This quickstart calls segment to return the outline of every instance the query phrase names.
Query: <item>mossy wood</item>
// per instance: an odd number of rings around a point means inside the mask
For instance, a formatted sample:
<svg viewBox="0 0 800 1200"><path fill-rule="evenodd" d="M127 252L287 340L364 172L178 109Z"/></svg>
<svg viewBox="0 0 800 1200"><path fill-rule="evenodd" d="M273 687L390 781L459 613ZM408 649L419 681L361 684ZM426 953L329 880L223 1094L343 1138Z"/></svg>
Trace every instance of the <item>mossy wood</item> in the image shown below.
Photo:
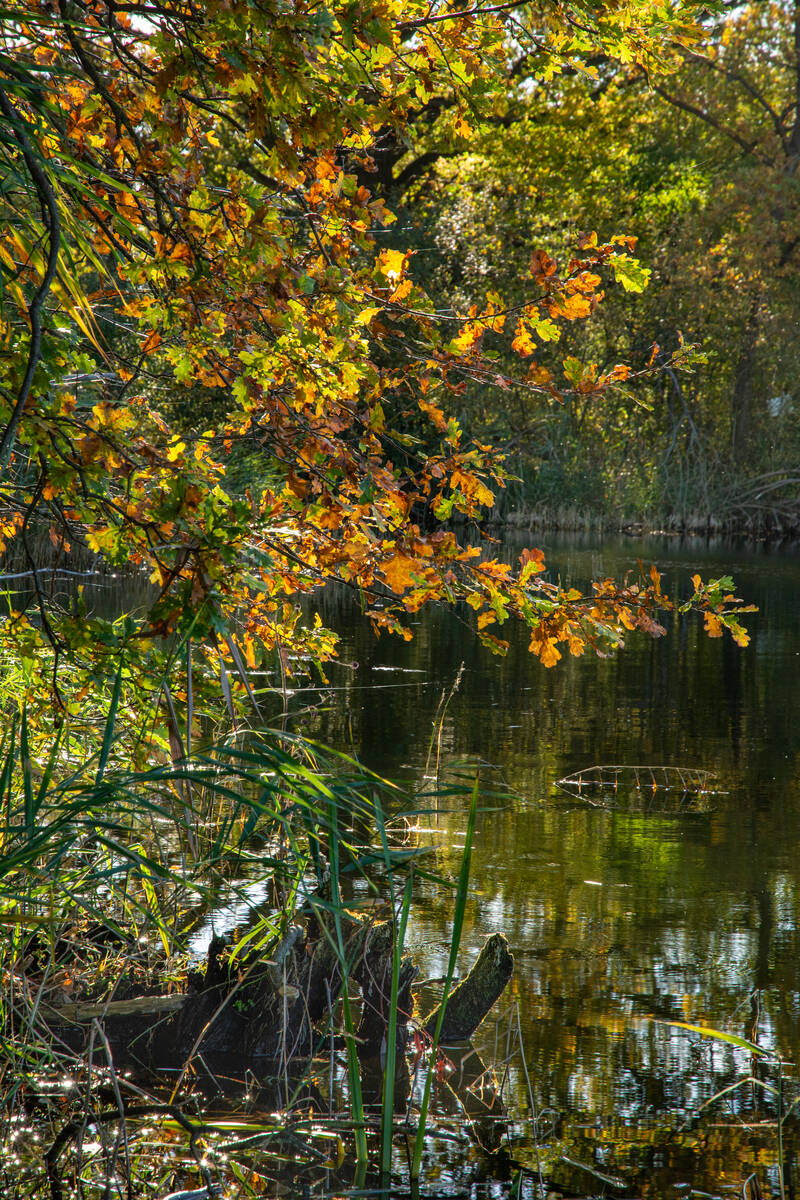
<svg viewBox="0 0 800 1200"><path fill-rule="evenodd" d="M447 999L439 1040L444 1043L459 1041L469 1038L501 995L513 972L514 960L509 951L507 940L502 934L496 933L488 938L469 974L458 985ZM438 1006L426 1021L425 1029L430 1035L434 1035L439 1015Z"/></svg>

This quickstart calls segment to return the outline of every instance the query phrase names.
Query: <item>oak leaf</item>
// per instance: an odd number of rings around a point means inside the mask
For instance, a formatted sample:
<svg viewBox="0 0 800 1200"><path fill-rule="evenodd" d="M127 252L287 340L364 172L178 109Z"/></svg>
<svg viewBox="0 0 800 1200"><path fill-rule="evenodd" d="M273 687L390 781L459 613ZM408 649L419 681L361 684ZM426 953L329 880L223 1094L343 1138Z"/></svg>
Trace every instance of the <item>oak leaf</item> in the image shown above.
<svg viewBox="0 0 800 1200"><path fill-rule="evenodd" d="M403 274L408 258L408 254L400 250L387 249L381 253L378 264L381 271L390 281L398 281Z"/></svg>
<svg viewBox="0 0 800 1200"><path fill-rule="evenodd" d="M552 258L542 249L537 249L532 254L530 266L530 272L533 277L541 281L551 277L556 273L557 267L556 261Z"/></svg>
<svg viewBox="0 0 800 1200"><path fill-rule="evenodd" d="M420 568L417 560L398 551L391 559L381 564L379 569L384 577L388 586L393 593L399 595L415 585L417 581L415 574Z"/></svg>

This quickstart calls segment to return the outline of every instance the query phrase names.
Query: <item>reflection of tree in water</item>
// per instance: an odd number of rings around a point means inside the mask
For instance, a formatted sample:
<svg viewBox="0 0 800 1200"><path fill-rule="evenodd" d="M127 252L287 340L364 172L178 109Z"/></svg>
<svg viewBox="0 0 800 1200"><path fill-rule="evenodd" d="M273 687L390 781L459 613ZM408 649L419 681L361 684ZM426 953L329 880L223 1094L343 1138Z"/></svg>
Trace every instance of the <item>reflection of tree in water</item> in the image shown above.
<svg viewBox="0 0 800 1200"><path fill-rule="evenodd" d="M319 734L357 751L364 764L421 784L437 702L465 660L466 674L447 711L443 740L445 770L477 758L494 764L515 795L487 801L478 822L463 951L466 962L491 931L507 934L518 964L511 996L519 1002L528 1063L539 1103L564 1118L559 1133L570 1157L590 1161L599 1144L634 1173L636 1194L658 1195L679 1178L716 1194L726 1181L740 1188L759 1145L774 1159L773 1131L759 1127L751 1137L734 1123L769 1118L774 1101L744 1088L706 1110L695 1128L683 1128L695 1109L750 1068L740 1052L649 1019L706 1023L745 1037L752 1029L751 993L759 992L759 1042L800 1061L800 887L800 795L796 786L800 739L800 680L795 612L798 560L728 555L720 565L694 545L684 555L707 575L732 571L741 594L761 608L747 652L704 637L696 624L675 617L659 643L635 638L615 660L569 659L550 672L532 662L521 641L498 664L459 623L439 611L425 613L410 644L374 637L340 607L322 614L343 631L343 659L360 663L330 713L319 715ZM647 802L604 810L552 791L555 779L601 763L692 764L718 776L709 811L659 812ZM420 881L407 938L426 976L442 974L450 935L450 911L440 892ZM436 820L437 865L455 874L466 822L460 804L450 800ZM674 587L668 551L625 543L603 550L603 570L620 573L638 557L658 556ZM562 579L580 585L592 565L579 545L559 563ZM528 1112L522 1071L511 1063L507 1097L511 1111ZM477 1040L485 1057L496 1055L494 1026L486 1022ZM560 1167L559 1181L584 1195L592 1182ZM505 1046L509 1020L498 1026L497 1046ZM399 684L370 694L367 683Z"/></svg>

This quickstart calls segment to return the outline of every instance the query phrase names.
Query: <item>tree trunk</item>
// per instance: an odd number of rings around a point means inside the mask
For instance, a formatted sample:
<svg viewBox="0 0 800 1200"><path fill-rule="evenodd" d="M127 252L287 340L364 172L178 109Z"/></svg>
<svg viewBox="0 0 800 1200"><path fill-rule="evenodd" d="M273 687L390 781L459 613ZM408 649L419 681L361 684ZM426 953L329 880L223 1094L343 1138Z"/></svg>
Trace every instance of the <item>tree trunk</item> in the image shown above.
<svg viewBox="0 0 800 1200"><path fill-rule="evenodd" d="M734 382L731 407L732 424L731 435L732 454L737 463L743 463L750 451L753 417L754 370L755 349L758 330L758 302L754 299L750 308L742 335Z"/></svg>

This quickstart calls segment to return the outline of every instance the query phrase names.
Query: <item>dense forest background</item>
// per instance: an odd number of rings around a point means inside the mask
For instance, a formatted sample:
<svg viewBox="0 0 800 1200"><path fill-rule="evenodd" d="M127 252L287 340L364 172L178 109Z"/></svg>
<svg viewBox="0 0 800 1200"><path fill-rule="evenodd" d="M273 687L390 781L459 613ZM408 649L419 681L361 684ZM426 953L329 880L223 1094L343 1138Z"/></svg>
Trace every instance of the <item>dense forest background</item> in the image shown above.
<svg viewBox="0 0 800 1200"><path fill-rule="evenodd" d="M520 46L508 56L506 88L489 111L454 118L458 95L424 95L401 132L382 129L363 181L399 219L379 235L380 245L410 254L409 273L444 315L482 309L493 293L521 306L530 288L530 256L543 246L558 264L568 261L581 234L632 236L642 270L608 287L590 317L524 349L528 374L520 381L519 348L488 331L481 348L493 370L472 374L450 397L449 410L469 433L503 449L511 477L495 508L495 517L525 525L638 521L673 528L726 528L779 532L797 525L800 449L798 409L800 217L798 213L800 20L796 6L759 0L705 14L702 41L672 49L652 70L600 54L541 79L531 67L535 52ZM618 360L634 369L661 364L663 369L607 393L593 389L602 363ZM217 419L221 397L194 393L177 402L185 417ZM566 358L577 394L537 386L555 379ZM240 445L237 460L242 483L264 467ZM424 437L424 418L418 414L403 427ZM407 348L397 345L387 360L402 368ZM684 369L670 365L677 352Z"/></svg>
<svg viewBox="0 0 800 1200"><path fill-rule="evenodd" d="M669 369L630 389L558 402L516 385L469 384L460 396L458 416L468 428L503 445L518 482L501 498L500 511L505 518L568 521L578 516L700 527L707 524L779 529L795 520L800 444L798 420L798 212L800 17L792 5L760 3L731 6L706 19L706 42L677 52L665 75L596 58L588 68L531 83L523 54L510 65L506 103L455 151L440 149L441 102L422 111L411 142L386 149L381 183L401 214L393 236L414 247L413 268L442 308L480 305L492 287L521 301L525 286L522 269L533 247L544 246L557 260L567 258L579 232L596 230L601 238L632 233L649 281L643 293L613 285L589 321L571 327L559 341L538 345L531 361L552 372L568 353L580 363L664 361L685 341L698 347L692 371ZM512 352L496 350L498 371L511 374Z"/></svg>

